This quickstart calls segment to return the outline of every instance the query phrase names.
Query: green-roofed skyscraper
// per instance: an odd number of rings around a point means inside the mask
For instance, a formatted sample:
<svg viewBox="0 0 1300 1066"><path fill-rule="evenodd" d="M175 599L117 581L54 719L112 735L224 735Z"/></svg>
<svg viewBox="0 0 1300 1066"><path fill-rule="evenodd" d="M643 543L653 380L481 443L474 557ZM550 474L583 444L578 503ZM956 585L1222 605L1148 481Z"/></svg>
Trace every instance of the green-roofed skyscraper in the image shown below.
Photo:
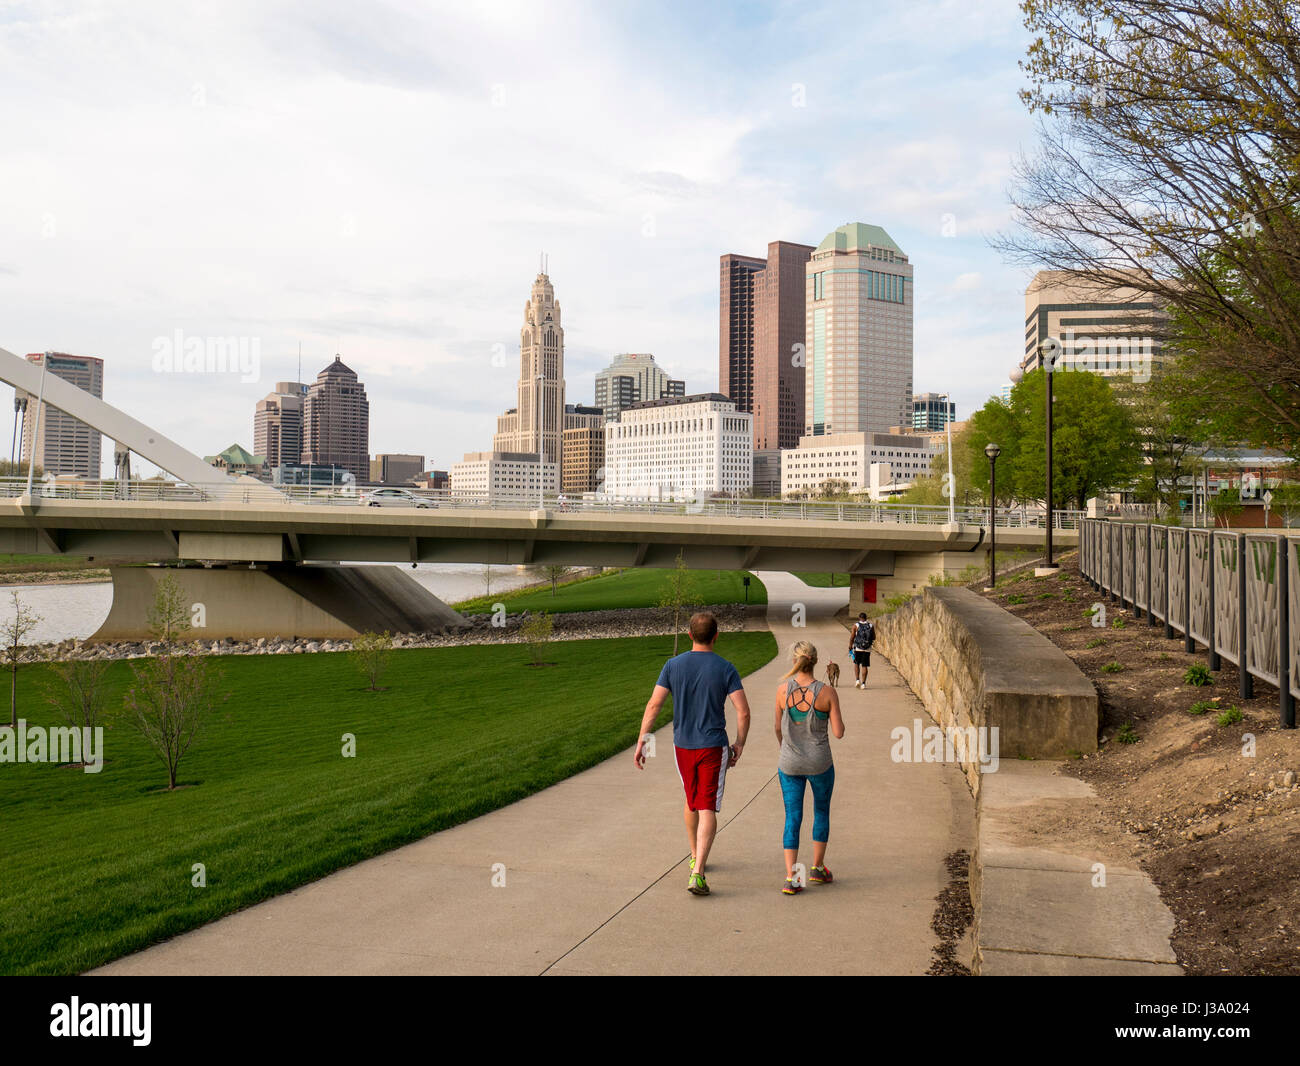
<svg viewBox="0 0 1300 1066"><path fill-rule="evenodd" d="M910 424L913 381L913 275L908 258L882 227L852 222L829 233L815 249L806 268L806 360L804 434L883 432L892 426Z"/></svg>

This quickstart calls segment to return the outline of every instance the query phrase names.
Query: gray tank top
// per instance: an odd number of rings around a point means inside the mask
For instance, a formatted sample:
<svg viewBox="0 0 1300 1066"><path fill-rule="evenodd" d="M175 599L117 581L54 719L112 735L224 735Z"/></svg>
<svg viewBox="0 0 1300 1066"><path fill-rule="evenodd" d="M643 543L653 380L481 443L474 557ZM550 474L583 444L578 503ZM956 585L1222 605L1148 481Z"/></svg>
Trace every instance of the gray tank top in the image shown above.
<svg viewBox="0 0 1300 1066"><path fill-rule="evenodd" d="M815 711L816 700L824 685L815 679L808 687L800 686L796 678L792 677L787 681L782 718L782 744L778 767L783 773L794 775L810 775L823 773L833 765L829 733L829 712Z"/></svg>

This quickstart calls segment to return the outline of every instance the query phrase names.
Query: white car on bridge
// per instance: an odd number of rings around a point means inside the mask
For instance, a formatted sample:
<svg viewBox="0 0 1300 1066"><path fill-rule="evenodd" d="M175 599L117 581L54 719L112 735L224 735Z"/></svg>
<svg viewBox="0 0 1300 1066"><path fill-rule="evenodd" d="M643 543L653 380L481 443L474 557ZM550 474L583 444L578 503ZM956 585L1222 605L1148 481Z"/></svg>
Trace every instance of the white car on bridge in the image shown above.
<svg viewBox="0 0 1300 1066"><path fill-rule="evenodd" d="M360 499L369 506L376 507L400 507L437 508L437 503L401 488L379 488L363 492Z"/></svg>

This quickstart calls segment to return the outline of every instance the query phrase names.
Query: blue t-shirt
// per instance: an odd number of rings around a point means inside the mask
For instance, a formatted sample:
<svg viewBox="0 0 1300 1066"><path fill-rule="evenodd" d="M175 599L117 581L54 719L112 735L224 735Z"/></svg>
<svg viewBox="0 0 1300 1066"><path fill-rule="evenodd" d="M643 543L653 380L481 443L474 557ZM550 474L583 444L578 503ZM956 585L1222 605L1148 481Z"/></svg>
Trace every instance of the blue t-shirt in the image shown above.
<svg viewBox="0 0 1300 1066"><path fill-rule="evenodd" d="M727 746L725 705L728 695L743 688L738 672L733 664L712 652L689 651L667 660L656 683L668 689L673 697L674 745L680 748L695 749Z"/></svg>

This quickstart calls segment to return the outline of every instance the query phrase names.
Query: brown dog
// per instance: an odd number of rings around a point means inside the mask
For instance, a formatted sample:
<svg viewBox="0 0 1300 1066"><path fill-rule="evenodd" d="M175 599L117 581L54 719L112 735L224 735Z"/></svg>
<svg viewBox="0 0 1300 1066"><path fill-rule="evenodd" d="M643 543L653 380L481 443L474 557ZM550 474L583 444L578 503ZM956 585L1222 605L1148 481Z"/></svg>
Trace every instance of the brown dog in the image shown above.
<svg viewBox="0 0 1300 1066"><path fill-rule="evenodd" d="M840 668L835 662L828 662L826 668L828 681L832 688L836 688L839 680Z"/></svg>

